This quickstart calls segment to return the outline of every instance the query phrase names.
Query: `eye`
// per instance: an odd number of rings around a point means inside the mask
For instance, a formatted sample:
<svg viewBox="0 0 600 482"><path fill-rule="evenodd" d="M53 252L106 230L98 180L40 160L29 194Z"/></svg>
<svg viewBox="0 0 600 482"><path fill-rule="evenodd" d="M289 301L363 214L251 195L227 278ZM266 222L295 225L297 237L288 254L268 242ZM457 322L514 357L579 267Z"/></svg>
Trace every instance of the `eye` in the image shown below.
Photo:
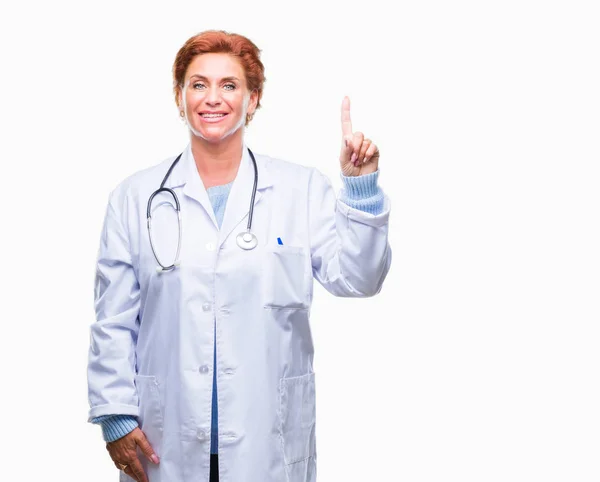
<svg viewBox="0 0 600 482"><path fill-rule="evenodd" d="M199 89L205 86L204 85L204 84L200 82L197 82L193 84L193 88L195 89Z"/></svg>
<svg viewBox="0 0 600 482"><path fill-rule="evenodd" d="M229 83L224 85L225 90L229 90L232 91L236 89L236 88L235 84L231 83Z"/></svg>

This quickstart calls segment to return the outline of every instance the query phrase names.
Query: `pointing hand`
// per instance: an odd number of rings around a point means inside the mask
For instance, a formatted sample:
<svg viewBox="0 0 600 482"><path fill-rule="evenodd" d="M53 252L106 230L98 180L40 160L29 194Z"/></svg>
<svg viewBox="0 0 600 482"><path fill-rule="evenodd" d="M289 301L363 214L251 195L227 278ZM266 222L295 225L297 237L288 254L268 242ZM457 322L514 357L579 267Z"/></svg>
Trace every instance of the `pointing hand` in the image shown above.
<svg viewBox="0 0 600 482"><path fill-rule="evenodd" d="M350 114L350 101L348 97L344 97L341 112L342 134L342 142L340 158L340 164L343 176L356 176L363 175L375 172L378 168L379 154L379 149L370 139L366 139L362 132L353 132Z"/></svg>

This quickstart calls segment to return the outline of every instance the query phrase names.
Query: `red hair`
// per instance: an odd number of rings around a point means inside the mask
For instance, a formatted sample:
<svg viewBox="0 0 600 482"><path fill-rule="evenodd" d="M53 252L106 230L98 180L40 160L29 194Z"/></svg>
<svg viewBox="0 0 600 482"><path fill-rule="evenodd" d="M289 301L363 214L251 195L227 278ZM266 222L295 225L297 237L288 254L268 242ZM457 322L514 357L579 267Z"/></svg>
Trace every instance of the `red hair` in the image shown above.
<svg viewBox="0 0 600 482"><path fill-rule="evenodd" d="M224 31L210 30L199 33L187 40L177 53L173 66L173 88L176 104L183 85L186 71L190 64L197 55L208 53L226 53L238 58L245 73L247 87L250 92L257 91L258 99L256 108L260 108L260 100L262 96L265 79L263 65L259 58L261 52L254 43L244 36ZM247 114L246 125L250 122L254 114Z"/></svg>

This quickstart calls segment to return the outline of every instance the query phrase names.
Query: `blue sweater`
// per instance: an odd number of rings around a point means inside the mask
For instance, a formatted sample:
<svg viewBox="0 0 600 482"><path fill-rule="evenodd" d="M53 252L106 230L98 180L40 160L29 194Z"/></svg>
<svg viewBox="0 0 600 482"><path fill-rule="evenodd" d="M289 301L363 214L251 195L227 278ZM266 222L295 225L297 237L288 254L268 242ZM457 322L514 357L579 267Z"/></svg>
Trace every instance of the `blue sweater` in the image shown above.
<svg viewBox="0 0 600 482"><path fill-rule="evenodd" d="M371 174L353 177L347 177L340 174L344 186L341 191L340 200L351 207L376 215L381 213L383 209L383 193L377 184L379 170ZM129 433L138 426L137 418L129 415L105 415L93 419L92 423L100 423L102 427L103 437L106 442L114 441ZM207 190L219 227L221 226L229 193L233 182L229 184L211 187ZM211 454L217 454L217 439L218 431L217 427L218 413L216 377L216 370L213 370L213 378L211 432ZM216 366L216 345L214 351L214 366ZM216 331L216 322L214 326Z"/></svg>

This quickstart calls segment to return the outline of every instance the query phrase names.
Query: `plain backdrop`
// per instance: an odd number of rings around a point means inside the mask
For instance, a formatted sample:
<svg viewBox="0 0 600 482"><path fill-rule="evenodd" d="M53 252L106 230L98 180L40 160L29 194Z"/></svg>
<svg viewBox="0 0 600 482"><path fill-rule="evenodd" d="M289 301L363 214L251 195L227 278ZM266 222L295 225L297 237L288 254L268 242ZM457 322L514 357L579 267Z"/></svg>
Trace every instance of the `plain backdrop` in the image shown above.
<svg viewBox="0 0 600 482"><path fill-rule="evenodd" d="M94 322L93 279L101 226L109 192L128 175L180 152L189 140L173 101L171 69L176 52L189 37L205 29L222 29L248 36L260 47L267 77L261 108L246 132L246 142L257 152L321 169L339 190L340 105L344 95L350 96L353 125L381 148L380 185L393 203L388 231L394 260L381 294L371 299L336 299L317 285L311 321L316 348L318 480L430 482L599 481L600 472L599 304L600 275L599 18L597 2L510 0L501 1L337 2L193 1L155 2L58 2L5 3L0 12L2 211L1 244L2 266L0 361L2 373L2 480L111 481L119 477L104 447L99 427L87 423L87 355L90 325Z"/></svg>

